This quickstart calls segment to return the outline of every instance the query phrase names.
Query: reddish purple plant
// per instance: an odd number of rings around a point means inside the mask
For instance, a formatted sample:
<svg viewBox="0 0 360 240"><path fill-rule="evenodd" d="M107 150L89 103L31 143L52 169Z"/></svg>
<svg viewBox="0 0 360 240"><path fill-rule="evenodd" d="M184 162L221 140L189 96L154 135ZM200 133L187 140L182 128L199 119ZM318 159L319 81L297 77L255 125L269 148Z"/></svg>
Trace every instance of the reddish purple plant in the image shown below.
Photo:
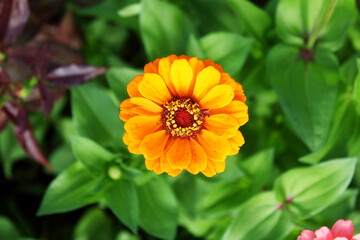
<svg viewBox="0 0 360 240"><path fill-rule="evenodd" d="M34 110L43 110L45 117L49 115L53 107L55 101L61 98L67 88L79 85L90 80L95 77L104 73L106 69L83 64L81 57L74 48L74 27L71 16L67 14L55 30L55 34L45 34L40 30L28 41L23 41L14 42L20 38L31 14L28 0L0 0L0 131L4 130L8 123L12 123L17 140L28 156L43 165L48 167L48 163L46 158L42 152L33 134L32 126L28 118L28 112Z"/></svg>

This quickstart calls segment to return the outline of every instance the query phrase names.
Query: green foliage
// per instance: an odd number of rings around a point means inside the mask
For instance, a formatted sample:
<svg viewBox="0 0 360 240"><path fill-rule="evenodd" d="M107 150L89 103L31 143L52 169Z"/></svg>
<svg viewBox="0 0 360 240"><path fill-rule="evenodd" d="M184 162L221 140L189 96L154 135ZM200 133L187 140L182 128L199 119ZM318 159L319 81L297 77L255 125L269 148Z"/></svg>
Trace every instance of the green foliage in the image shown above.
<svg viewBox="0 0 360 240"><path fill-rule="evenodd" d="M108 67L107 73L97 80L72 89L56 112L45 120L36 115L31 118L40 127L35 133L49 158L52 168L41 174L33 167L25 174L20 171L25 155L17 144L12 128L8 126L0 133L0 157L3 174L19 186L27 181L34 181L34 187L26 189L26 193L42 199L38 212L38 219L20 214L21 209L10 207L0 219L0 239L19 239L23 236L43 236L50 238L44 233L30 232L26 222L47 221L71 211L78 217L58 227L56 231L65 231L69 239L135 240L140 239L176 239L285 240L295 239L303 229L316 229L322 226L330 227L337 219L351 219L360 228L360 218L358 190L360 183L360 60L360 11L354 0L280 0L260 1L236 0L198 0L190 1L168 0L124 0L84 1L70 1L66 8L71 11L83 37L82 53L86 62ZM127 85L137 75L142 74L145 63L171 54L195 56L201 59L211 59L243 85L249 108L250 121L241 129L246 141L239 154L226 159L226 171L212 178L184 173L175 178L157 175L144 169L144 157L129 152L122 140L125 125L119 118L119 104L128 97ZM0 200L0 205L6 206L8 201L16 205L21 196L9 195ZM23 186L13 191L25 191ZM54 178L48 185L49 175Z"/></svg>

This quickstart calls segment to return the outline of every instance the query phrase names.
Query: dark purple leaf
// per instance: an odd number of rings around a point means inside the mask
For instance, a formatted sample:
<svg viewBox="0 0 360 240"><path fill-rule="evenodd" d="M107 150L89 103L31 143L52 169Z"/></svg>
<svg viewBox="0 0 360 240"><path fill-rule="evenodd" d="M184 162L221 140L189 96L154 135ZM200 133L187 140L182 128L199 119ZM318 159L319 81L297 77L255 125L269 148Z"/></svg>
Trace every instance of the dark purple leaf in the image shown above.
<svg viewBox="0 0 360 240"><path fill-rule="evenodd" d="M4 0L0 2L0 49L3 44L3 42L6 36L7 28L10 19L12 4L12 0Z"/></svg>
<svg viewBox="0 0 360 240"><path fill-rule="evenodd" d="M35 64L36 55L38 51L39 50L35 47L27 46L21 46L17 47L11 47L6 49L6 54L8 58L9 59L13 59L19 61L21 61L31 66Z"/></svg>
<svg viewBox="0 0 360 240"><path fill-rule="evenodd" d="M12 2L12 6L10 15L10 19L8 21L6 33L4 39L3 39L5 44L7 44L11 43L16 40L16 39L21 33L30 15L30 11L29 7L28 0L4 0L4 4L9 1Z"/></svg>
<svg viewBox="0 0 360 240"><path fill-rule="evenodd" d="M49 47L48 43L43 43L39 48L36 58L35 68L37 77L41 79L45 77L47 69L48 69L49 61L49 56L50 52L49 51Z"/></svg>
<svg viewBox="0 0 360 240"><path fill-rule="evenodd" d="M72 65L62 66L55 69L46 76L46 78L49 82L49 83L59 87L70 87L79 85L94 78L99 75L103 74L106 70L106 68L100 68L92 66L86 65L70 64Z"/></svg>
<svg viewBox="0 0 360 240"><path fill-rule="evenodd" d="M24 131L20 131L15 125L14 127L15 133L18 140L22 148L25 150L29 157L30 157L39 163L47 167L49 167L48 161L47 160L43 154L39 146L39 145L34 136L30 124L28 124L28 128Z"/></svg>
<svg viewBox="0 0 360 240"><path fill-rule="evenodd" d="M24 106L17 106L9 102L6 102L3 107L3 110L4 112L7 116L19 130L20 131L25 131L25 130L27 127L27 117L26 110Z"/></svg>
<svg viewBox="0 0 360 240"><path fill-rule="evenodd" d="M52 90L48 87L41 81L39 81L39 88L42 100L42 104L44 111L44 113L46 117L51 113L54 103L55 99Z"/></svg>
<svg viewBox="0 0 360 240"><path fill-rule="evenodd" d="M3 110L1 108L0 110L0 132L6 127L9 120L8 120L7 116Z"/></svg>
<svg viewBox="0 0 360 240"><path fill-rule="evenodd" d="M8 102L4 105L3 110L6 115L13 123L15 134L18 141L29 157L33 159L44 166L49 167L48 161L44 156L33 134L32 128L29 121L27 117L26 110L23 106L18 107Z"/></svg>
<svg viewBox="0 0 360 240"><path fill-rule="evenodd" d="M1 67L0 70L0 86L6 85L10 83L10 79L8 75L4 72L1 70Z"/></svg>

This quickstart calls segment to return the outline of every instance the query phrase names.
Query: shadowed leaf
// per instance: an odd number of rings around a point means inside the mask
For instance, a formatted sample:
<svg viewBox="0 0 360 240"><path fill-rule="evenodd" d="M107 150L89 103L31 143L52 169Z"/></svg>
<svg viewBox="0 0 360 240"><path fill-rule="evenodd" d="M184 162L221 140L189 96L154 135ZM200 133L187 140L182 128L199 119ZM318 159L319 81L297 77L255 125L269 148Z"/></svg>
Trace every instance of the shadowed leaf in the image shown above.
<svg viewBox="0 0 360 240"><path fill-rule="evenodd" d="M15 134L17 139L21 146L25 151L28 155L28 156L44 166L48 166L47 160L44 156L35 138L29 121L28 120L25 108L23 106L17 107L8 102L4 105L3 110L9 119L13 122Z"/></svg>
<svg viewBox="0 0 360 240"><path fill-rule="evenodd" d="M0 41L3 41L4 44L8 44L16 40L16 39L20 34L28 19L30 15L29 5L27 0L4 0L2 9L1 7L0 22Z"/></svg>
<svg viewBox="0 0 360 240"><path fill-rule="evenodd" d="M99 75L103 74L107 70L104 68L100 68L92 66L87 65L71 64L72 65L62 66L55 69L46 76L46 79L52 84L59 87L70 87L79 85L92 79Z"/></svg>

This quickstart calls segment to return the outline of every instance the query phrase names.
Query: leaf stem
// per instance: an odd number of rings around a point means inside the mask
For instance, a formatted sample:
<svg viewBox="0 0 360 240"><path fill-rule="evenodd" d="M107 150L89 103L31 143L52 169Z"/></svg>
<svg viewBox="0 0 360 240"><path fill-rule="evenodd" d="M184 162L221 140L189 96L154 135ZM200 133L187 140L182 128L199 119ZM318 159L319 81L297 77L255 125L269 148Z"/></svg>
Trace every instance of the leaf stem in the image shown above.
<svg viewBox="0 0 360 240"><path fill-rule="evenodd" d="M320 25L314 27L314 29L311 34L307 43L307 48L309 49L313 49L315 43L318 37L320 32L326 25L330 19L334 11L337 4L338 0L331 0L331 1L328 6L324 17L321 22Z"/></svg>

